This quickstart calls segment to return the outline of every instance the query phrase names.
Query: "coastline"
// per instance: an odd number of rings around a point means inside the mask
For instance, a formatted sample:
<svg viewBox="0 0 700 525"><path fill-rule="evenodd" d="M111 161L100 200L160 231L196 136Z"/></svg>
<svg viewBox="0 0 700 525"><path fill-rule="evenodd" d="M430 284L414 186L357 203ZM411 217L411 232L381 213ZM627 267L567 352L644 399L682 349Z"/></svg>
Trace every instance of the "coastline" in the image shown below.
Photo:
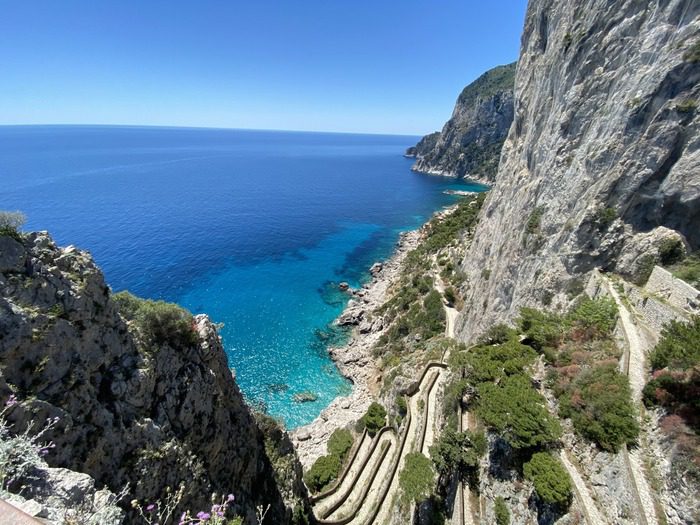
<svg viewBox="0 0 700 525"><path fill-rule="evenodd" d="M361 287L350 291L351 298L340 316L336 319L335 323L353 327L351 336L346 345L339 347L329 347L329 354L342 375L353 383L350 395L335 398L311 423L294 429L289 434L303 467L307 470L319 456L326 455L326 444L332 432L356 421L363 416L372 401L375 400L381 378L372 349L384 330L382 317L375 317L371 314L386 301L388 291L399 277L406 255L418 246L423 236L423 226L421 228L402 233L391 257L384 262L374 264L370 270L373 279Z"/></svg>

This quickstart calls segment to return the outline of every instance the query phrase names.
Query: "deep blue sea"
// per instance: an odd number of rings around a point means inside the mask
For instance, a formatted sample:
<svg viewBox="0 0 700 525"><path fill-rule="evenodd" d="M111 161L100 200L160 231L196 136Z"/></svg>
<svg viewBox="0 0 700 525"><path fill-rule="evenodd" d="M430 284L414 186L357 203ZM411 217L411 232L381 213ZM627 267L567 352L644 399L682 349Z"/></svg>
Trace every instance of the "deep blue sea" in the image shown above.
<svg viewBox="0 0 700 525"><path fill-rule="evenodd" d="M21 210L29 217L25 230L48 229L60 245L74 244L91 252L114 291L127 289L140 296L178 302L196 313L207 312L214 321L224 323L221 333L230 364L246 397L292 428L311 421L334 397L351 389L327 356L326 345L344 337L330 326L345 304L346 296L337 291L337 282L346 281L355 287L363 281L372 262L389 257L400 232L417 227L436 210L456 200L442 192L447 189L480 189L467 183L410 172L411 160L402 157L405 148L415 143L419 137L205 129L87 126L0 127L0 209ZM317 402L295 403L293 394L307 391L317 394Z"/></svg>

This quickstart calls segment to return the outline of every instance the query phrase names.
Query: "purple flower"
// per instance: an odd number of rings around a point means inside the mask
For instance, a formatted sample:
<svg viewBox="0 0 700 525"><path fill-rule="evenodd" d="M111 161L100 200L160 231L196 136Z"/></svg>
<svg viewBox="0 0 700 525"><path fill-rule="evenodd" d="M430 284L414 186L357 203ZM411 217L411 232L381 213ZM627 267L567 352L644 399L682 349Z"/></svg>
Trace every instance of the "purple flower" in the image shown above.
<svg viewBox="0 0 700 525"><path fill-rule="evenodd" d="M148 512L151 512L155 510L155 504L150 504L146 507L146 511Z"/></svg>
<svg viewBox="0 0 700 525"><path fill-rule="evenodd" d="M235 499L233 494L228 494L227 499L226 501L229 502L229 503L234 501L234 499Z"/></svg>
<svg viewBox="0 0 700 525"><path fill-rule="evenodd" d="M201 511L197 514L197 518L201 520L201 521L205 521L209 520L211 516L209 513Z"/></svg>
<svg viewBox="0 0 700 525"><path fill-rule="evenodd" d="M9 397L5 403L5 405L8 409L9 408L17 404L18 402L16 396L13 394L9 396Z"/></svg>

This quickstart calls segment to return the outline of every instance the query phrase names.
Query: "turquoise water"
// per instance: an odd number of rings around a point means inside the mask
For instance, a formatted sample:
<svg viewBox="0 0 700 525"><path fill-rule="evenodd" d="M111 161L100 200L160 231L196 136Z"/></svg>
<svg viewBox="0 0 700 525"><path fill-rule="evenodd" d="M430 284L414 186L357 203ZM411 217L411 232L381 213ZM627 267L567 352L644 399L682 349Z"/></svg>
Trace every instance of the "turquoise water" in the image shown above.
<svg viewBox="0 0 700 525"><path fill-rule="evenodd" d="M401 156L417 137L168 128L54 126L24 127L0 127L0 209L22 209L29 217L27 229L49 229L60 244L74 244L92 252L114 290L128 289L141 296L177 301L196 313L203 312L224 325L221 332L229 362L247 399L294 427L311 421L336 396L350 390L325 351L329 342L342 342L344 335L331 327L332 320L341 312L348 297L336 290L340 280L357 286L366 278L369 265L390 255L400 232L417 227L439 208L457 199L442 192L446 189L476 190L482 188L450 179L411 173L411 161ZM312 403L296 403L293 394L309 391L319 397Z"/></svg>

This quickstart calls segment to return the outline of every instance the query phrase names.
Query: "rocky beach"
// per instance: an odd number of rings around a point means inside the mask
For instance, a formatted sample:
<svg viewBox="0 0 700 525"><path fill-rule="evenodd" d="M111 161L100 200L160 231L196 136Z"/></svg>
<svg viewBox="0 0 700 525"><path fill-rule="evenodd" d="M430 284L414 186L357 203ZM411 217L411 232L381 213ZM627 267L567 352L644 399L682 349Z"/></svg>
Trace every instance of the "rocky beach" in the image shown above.
<svg viewBox="0 0 700 525"><path fill-rule="evenodd" d="M311 424L294 429L290 434L303 467L309 468L317 458L326 453L326 444L331 433L338 428L344 427L358 420L364 414L377 392L381 378L372 353L372 349L383 332L385 328L383 319L373 313L386 302L388 291L399 277L404 259L409 252L417 247L422 237L422 228L402 233L394 253L386 262L376 263L369 269L373 279L360 288L347 290L351 297L343 312L335 321L337 325L353 327L352 334L347 344L341 347L329 348L329 353L341 373L353 383L352 391L349 396L336 397Z"/></svg>

